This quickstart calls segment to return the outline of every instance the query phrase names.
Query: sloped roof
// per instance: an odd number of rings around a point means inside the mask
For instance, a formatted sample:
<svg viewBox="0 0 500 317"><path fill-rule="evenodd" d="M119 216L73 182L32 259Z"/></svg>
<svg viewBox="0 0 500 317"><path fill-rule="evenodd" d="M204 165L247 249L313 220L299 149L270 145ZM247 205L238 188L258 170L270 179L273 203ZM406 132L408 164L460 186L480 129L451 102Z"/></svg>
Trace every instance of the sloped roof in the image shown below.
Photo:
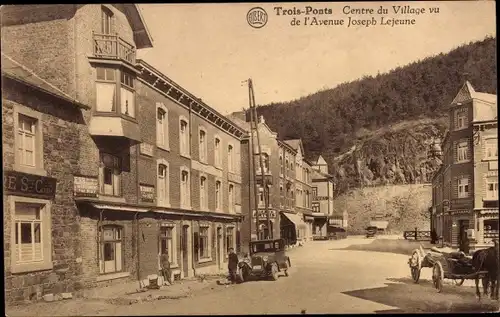
<svg viewBox="0 0 500 317"><path fill-rule="evenodd" d="M121 4L125 7L127 17L131 25L133 31L134 39L136 45L138 49L145 48L149 48L153 47L153 40L151 35L148 29L144 19L141 13L141 8L136 4Z"/></svg>
<svg viewBox="0 0 500 317"><path fill-rule="evenodd" d="M226 116L226 118L233 122L236 125L247 132L251 131L250 130L250 123L243 120L232 114L230 114Z"/></svg>
<svg viewBox="0 0 500 317"><path fill-rule="evenodd" d="M334 176L330 174L324 173L315 169L313 169L312 179L321 179L328 178L326 179L334 178Z"/></svg>
<svg viewBox="0 0 500 317"><path fill-rule="evenodd" d="M47 81L43 79L17 61L15 61L12 57L8 56L2 52L1 55L1 69L2 75L16 81L53 96L82 108L86 109L90 109L90 107L75 99Z"/></svg>
<svg viewBox="0 0 500 317"><path fill-rule="evenodd" d="M479 122L493 120L497 119L497 95L475 91L472 85L469 81L466 81L461 88L453 100L450 106L453 107L459 104L474 100L478 101L473 104L473 122Z"/></svg>

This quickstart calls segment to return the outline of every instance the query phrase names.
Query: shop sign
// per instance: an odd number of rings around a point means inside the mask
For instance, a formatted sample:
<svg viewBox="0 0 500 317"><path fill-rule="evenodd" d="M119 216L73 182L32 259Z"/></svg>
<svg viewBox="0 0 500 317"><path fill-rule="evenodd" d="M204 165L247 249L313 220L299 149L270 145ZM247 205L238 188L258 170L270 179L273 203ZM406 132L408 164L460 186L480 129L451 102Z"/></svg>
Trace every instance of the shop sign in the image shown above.
<svg viewBox="0 0 500 317"><path fill-rule="evenodd" d="M97 197L98 191L98 180L96 177L82 176L74 176L74 196L77 197Z"/></svg>
<svg viewBox="0 0 500 317"><path fill-rule="evenodd" d="M316 198L314 200L320 201L325 200L329 200L328 196L316 196Z"/></svg>
<svg viewBox="0 0 500 317"><path fill-rule="evenodd" d="M264 210L259 210L259 218L262 219L267 219L266 211ZM276 218L276 211L272 210L269 211L269 216L271 219ZM256 218L256 212L254 209L253 212L252 217L255 218Z"/></svg>
<svg viewBox="0 0 500 317"><path fill-rule="evenodd" d="M36 197L52 199L55 197L56 186L57 180L54 178L23 173L12 171L4 171L4 190L8 193L23 196L36 196Z"/></svg>
<svg viewBox="0 0 500 317"><path fill-rule="evenodd" d="M144 202L148 202L153 203L154 201L154 195L155 193L154 186L150 185L142 184L140 186L140 193L141 201Z"/></svg>
<svg viewBox="0 0 500 317"><path fill-rule="evenodd" d="M153 154L153 145L148 143L141 143L140 146L140 152L142 155L151 156L152 158Z"/></svg>

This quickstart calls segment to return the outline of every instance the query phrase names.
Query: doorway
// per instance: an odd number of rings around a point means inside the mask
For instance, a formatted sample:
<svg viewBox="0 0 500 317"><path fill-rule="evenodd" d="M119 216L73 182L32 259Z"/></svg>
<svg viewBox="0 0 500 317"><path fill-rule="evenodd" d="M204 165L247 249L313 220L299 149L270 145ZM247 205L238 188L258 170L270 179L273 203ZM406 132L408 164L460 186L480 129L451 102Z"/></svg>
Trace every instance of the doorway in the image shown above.
<svg viewBox="0 0 500 317"><path fill-rule="evenodd" d="M185 225L182 228L181 238L182 244L181 250L182 256L182 262L183 276L186 277L188 276L189 267L188 254L188 230L189 226Z"/></svg>
<svg viewBox="0 0 500 317"><path fill-rule="evenodd" d="M221 226L217 228L216 243L216 247L217 267L220 269L222 269L224 251L223 250L223 239Z"/></svg>
<svg viewBox="0 0 500 317"><path fill-rule="evenodd" d="M460 220L458 223L459 227L458 240L459 249L462 251L467 254L469 253L469 240L467 236L467 231L469 228L469 221L467 220Z"/></svg>

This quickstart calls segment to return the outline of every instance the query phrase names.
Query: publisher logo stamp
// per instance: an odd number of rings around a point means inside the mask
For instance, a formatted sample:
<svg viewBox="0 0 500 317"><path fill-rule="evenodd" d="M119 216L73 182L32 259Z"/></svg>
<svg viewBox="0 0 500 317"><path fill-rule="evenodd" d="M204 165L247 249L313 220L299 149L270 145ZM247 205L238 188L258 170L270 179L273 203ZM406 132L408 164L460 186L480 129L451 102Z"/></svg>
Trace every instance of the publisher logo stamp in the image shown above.
<svg viewBox="0 0 500 317"><path fill-rule="evenodd" d="M261 28L267 24L268 19L268 15L266 11L263 8L259 7L255 7L251 9L250 9L248 13L247 14L247 21L250 26L254 28Z"/></svg>

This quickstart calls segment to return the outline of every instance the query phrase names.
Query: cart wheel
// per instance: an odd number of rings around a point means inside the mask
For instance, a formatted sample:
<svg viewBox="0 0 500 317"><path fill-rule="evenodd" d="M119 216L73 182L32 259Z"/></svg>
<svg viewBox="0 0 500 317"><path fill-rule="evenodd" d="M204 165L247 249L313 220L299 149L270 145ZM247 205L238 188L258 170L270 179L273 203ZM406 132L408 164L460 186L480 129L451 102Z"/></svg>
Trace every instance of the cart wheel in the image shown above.
<svg viewBox="0 0 500 317"><path fill-rule="evenodd" d="M453 279L454 284L457 286L462 286L465 280L466 279Z"/></svg>
<svg viewBox="0 0 500 317"><path fill-rule="evenodd" d="M419 254L417 250L416 249L413 253L411 258L410 259L410 266L411 276L415 283L418 283L420 275L421 267L421 263Z"/></svg>
<svg viewBox="0 0 500 317"><path fill-rule="evenodd" d="M440 262L436 262L433 267L433 273L432 278L434 287L437 289L438 293L439 293L442 291L444 275L443 277L443 270L442 266Z"/></svg>

